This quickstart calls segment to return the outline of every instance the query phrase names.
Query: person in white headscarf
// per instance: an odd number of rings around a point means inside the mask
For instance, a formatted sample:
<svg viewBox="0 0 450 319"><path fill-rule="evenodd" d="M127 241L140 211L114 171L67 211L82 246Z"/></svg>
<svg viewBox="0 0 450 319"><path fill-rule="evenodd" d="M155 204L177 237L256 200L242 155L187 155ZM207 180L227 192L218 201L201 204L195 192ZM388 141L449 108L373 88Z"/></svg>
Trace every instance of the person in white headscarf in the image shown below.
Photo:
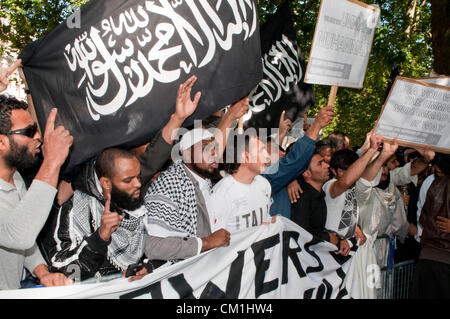
<svg viewBox="0 0 450 319"><path fill-rule="evenodd" d="M389 253L390 238L395 234L399 240L403 241L408 233L409 227L403 200L400 192L397 187L411 183L417 184L417 175L424 170L434 157L434 152L428 149L419 151L423 156L402 167L396 167L399 165L394 154L398 147L398 143L395 139L393 143L384 142L383 148L378 157L369 164L361 177L356 184L358 195L358 204L360 208L359 224L367 239L365 245L361 246L353 258L352 267L358 269L358 280L353 280L352 296L356 298L376 298L381 292L381 281L370 270L375 267L379 270L387 264Z"/></svg>

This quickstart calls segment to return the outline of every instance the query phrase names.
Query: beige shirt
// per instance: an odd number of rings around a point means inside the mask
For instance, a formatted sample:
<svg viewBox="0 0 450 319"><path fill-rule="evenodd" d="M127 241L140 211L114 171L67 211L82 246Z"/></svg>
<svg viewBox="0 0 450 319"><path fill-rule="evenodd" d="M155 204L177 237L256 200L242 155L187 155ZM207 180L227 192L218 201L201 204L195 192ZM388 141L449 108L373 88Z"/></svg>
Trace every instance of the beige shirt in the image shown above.
<svg viewBox="0 0 450 319"><path fill-rule="evenodd" d="M46 264L35 242L37 235L44 225L52 206L57 190L53 187L39 180L34 180L28 191L22 178L17 171L13 177L15 186L0 179L0 290L13 289L19 288L24 268L28 269L31 273L39 264Z"/></svg>

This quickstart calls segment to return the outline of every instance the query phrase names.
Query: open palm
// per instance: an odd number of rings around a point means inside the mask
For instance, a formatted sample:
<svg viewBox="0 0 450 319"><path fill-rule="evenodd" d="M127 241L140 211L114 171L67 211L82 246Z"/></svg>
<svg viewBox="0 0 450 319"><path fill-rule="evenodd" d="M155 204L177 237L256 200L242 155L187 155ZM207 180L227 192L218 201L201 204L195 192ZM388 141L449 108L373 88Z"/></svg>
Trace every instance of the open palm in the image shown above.
<svg viewBox="0 0 450 319"><path fill-rule="evenodd" d="M15 63L8 68L7 69L1 68L0 71L0 92L4 91L8 87L9 83L8 77L21 65L22 61L21 59L18 59Z"/></svg>
<svg viewBox="0 0 450 319"><path fill-rule="evenodd" d="M176 109L175 114L179 119L183 120L193 114L198 104L201 95L201 91L196 93L193 100L191 98L191 90L197 79L196 75L192 76L186 81L180 85L178 91L176 101Z"/></svg>

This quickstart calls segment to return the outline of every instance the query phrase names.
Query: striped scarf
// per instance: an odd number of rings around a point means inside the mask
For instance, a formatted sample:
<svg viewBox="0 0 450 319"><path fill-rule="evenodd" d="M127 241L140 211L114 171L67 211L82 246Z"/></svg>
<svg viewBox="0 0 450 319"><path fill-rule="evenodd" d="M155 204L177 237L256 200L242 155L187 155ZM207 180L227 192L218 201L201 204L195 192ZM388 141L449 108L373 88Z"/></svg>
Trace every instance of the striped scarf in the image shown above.
<svg viewBox="0 0 450 319"><path fill-rule="evenodd" d="M181 161L177 161L171 165L168 169L160 173L158 177L150 186L145 197L145 206L147 210L146 222L149 224L156 224L170 232L174 232L183 233L190 237L195 237L197 230L197 204L194 184L187 175L185 170Z"/></svg>

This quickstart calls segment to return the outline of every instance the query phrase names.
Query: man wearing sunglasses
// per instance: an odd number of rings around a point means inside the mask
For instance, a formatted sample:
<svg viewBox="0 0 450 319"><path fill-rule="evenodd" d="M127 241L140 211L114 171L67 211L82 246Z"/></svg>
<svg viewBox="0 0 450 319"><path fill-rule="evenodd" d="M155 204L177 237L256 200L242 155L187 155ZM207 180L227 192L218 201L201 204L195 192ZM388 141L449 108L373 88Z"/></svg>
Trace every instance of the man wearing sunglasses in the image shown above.
<svg viewBox="0 0 450 319"><path fill-rule="evenodd" d="M0 94L0 289L16 289L20 287L20 282L24 267L36 276L42 285L49 286L64 285L72 282L62 274L50 273L44 260L35 242L37 237L47 218L52 206L57 190L58 175L61 167L65 161L74 138L61 126L55 128L56 109L52 110L48 118L43 139L39 131L37 124L32 120L26 103L4 96ZM39 163L38 155L41 151L44 158L39 170L28 190L19 171L29 168Z"/></svg>

